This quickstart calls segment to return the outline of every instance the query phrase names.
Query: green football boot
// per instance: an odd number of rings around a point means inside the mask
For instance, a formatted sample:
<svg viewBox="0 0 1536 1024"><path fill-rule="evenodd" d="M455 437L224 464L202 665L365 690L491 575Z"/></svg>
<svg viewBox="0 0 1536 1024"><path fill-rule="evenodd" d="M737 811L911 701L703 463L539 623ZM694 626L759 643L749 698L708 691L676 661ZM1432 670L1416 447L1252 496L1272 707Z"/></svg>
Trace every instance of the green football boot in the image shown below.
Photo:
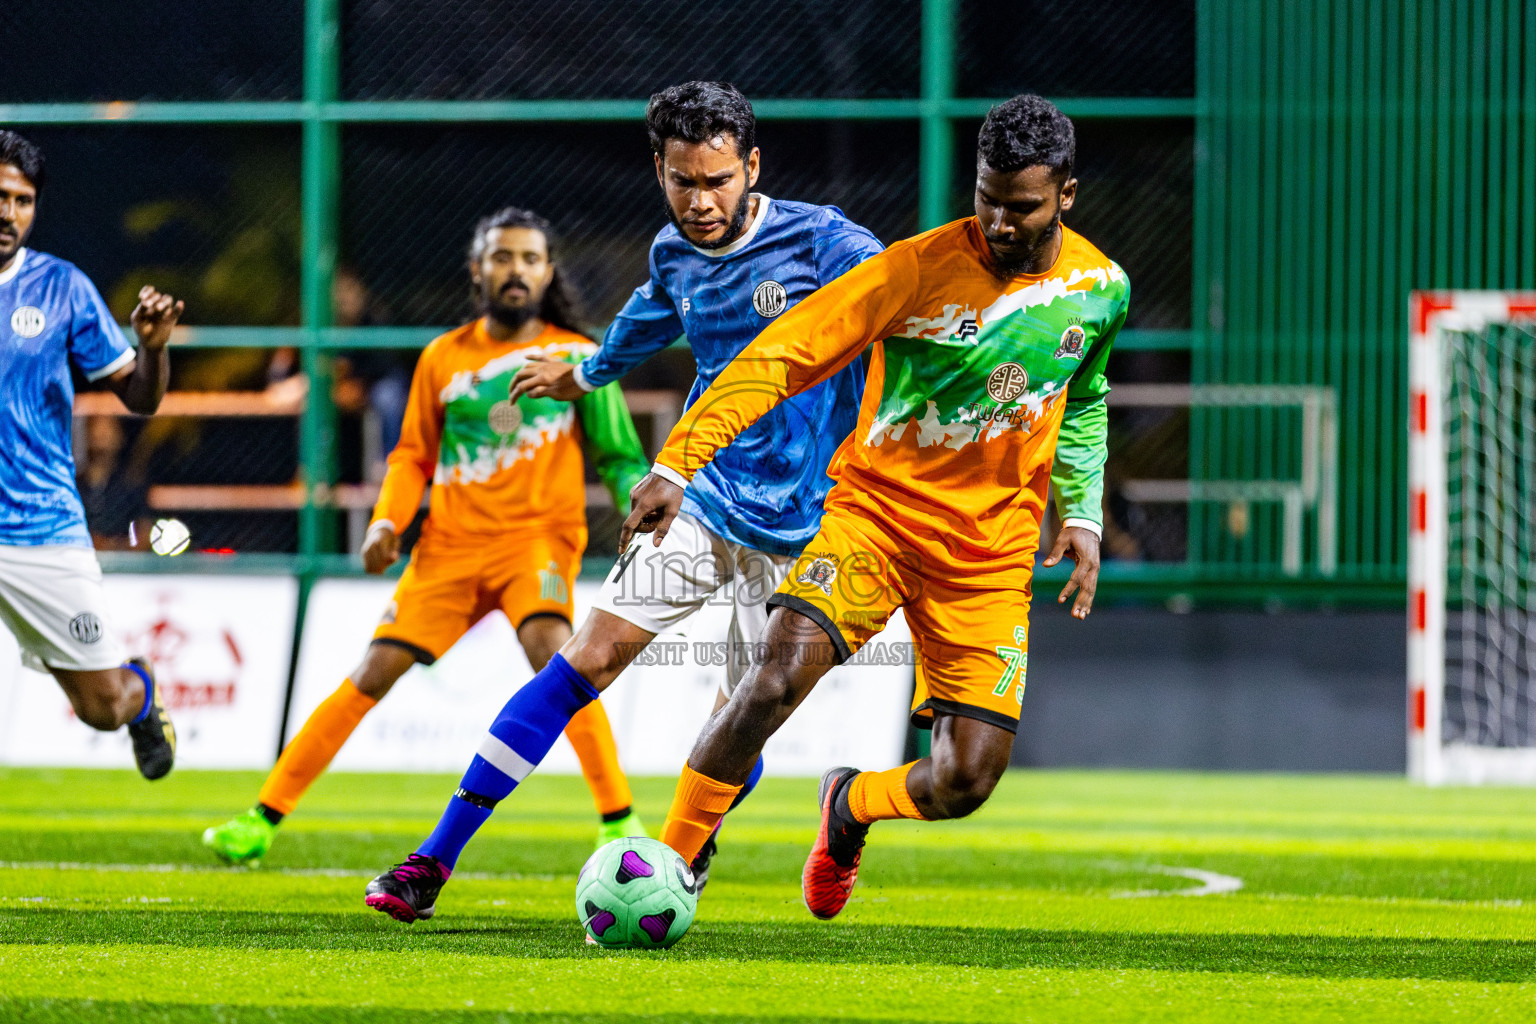
<svg viewBox="0 0 1536 1024"><path fill-rule="evenodd" d="M259 866L261 858L267 853L275 836L276 827L254 808L220 825L208 827L203 834L203 843L227 864L234 865Z"/></svg>
<svg viewBox="0 0 1536 1024"><path fill-rule="evenodd" d="M600 823L596 844L596 848L600 848L614 840L631 837L649 837L637 813L632 812L625 817L612 822L606 822Z"/></svg>

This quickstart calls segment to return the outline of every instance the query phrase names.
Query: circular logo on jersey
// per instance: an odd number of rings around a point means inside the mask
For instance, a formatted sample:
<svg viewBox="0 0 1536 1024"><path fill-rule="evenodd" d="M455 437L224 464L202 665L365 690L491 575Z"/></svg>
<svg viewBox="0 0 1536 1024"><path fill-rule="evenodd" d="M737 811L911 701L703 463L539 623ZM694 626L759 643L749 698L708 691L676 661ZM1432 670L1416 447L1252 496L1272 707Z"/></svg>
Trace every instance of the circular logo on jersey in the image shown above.
<svg viewBox="0 0 1536 1024"><path fill-rule="evenodd" d="M1025 389L1028 382L1027 373L1020 363L1010 361L1000 364L994 368L987 381L987 390L993 400L1000 403L1014 401Z"/></svg>
<svg viewBox="0 0 1536 1024"><path fill-rule="evenodd" d="M503 400L493 405L489 411L488 419L491 429L498 434L504 436L514 434L523 423L523 414L519 407L509 400Z"/></svg>
<svg viewBox="0 0 1536 1024"><path fill-rule="evenodd" d="M76 616L69 622L69 631L72 637L77 641L84 644L93 644L101 640L102 630L101 621L97 615L87 612Z"/></svg>
<svg viewBox="0 0 1536 1024"><path fill-rule="evenodd" d="M769 280L762 283L754 290L752 300L755 311L764 318L774 318L781 314L787 306L787 292L779 282Z"/></svg>
<svg viewBox="0 0 1536 1024"><path fill-rule="evenodd" d="M1059 346L1055 353L1055 358L1081 358L1084 354L1084 345L1086 337L1084 329L1078 325L1072 325L1065 330L1061 337Z"/></svg>
<svg viewBox="0 0 1536 1024"><path fill-rule="evenodd" d="M44 329L46 325L46 319L42 310L33 306L23 306L16 309L11 316L10 325L14 333L20 337L29 339L37 337Z"/></svg>

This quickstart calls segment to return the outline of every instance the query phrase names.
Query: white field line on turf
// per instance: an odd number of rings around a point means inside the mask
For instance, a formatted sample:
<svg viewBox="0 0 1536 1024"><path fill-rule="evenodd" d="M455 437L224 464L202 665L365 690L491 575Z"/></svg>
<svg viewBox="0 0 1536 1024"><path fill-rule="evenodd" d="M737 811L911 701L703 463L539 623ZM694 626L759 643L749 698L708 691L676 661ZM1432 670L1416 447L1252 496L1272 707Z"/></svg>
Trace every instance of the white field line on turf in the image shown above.
<svg viewBox="0 0 1536 1024"><path fill-rule="evenodd" d="M1111 898L1138 898L1168 896L1204 896L1235 892L1243 888L1244 883L1241 878L1195 868L1148 865L1143 870L1190 879L1202 883L1199 887L1171 890L1143 890L1114 893Z"/></svg>
<svg viewBox="0 0 1536 1024"><path fill-rule="evenodd" d="M42 870L147 873L200 873L229 874L253 869L226 866L162 863L131 864L127 863L63 862L24 862L0 861L0 870ZM329 868L260 868L260 874L308 877L346 878L374 878L377 872ZM562 876L549 875L503 874L480 872L455 872L453 877L457 879L514 881L531 880L551 880Z"/></svg>

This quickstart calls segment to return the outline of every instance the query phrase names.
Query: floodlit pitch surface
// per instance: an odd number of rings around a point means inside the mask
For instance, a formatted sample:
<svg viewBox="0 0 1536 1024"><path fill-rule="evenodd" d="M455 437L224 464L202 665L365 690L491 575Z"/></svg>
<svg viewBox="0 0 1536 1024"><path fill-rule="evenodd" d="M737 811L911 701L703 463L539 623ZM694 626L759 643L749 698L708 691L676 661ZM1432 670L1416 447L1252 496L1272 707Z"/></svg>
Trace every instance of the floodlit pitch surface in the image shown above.
<svg viewBox="0 0 1536 1024"><path fill-rule="evenodd" d="M365 879L410 851L434 820L454 780L443 777L329 776L321 780L259 871L215 867L198 841L202 828L243 807L259 783L255 775L182 772L152 786L125 772L0 770L0 1021L400 1021L544 1021L875 1021L1532 1020L1536 1006L1536 791L1423 789L1392 778L1103 773L1012 773L971 821L877 825L855 900L835 923L815 922L800 904L798 874L815 826L813 780L768 780L731 821L693 932L669 953L611 952L585 946L571 905L575 874L591 848L594 816L580 779L533 777L471 845L432 922L406 927L363 907ZM671 780L639 780L637 805L653 828L660 824Z"/></svg>

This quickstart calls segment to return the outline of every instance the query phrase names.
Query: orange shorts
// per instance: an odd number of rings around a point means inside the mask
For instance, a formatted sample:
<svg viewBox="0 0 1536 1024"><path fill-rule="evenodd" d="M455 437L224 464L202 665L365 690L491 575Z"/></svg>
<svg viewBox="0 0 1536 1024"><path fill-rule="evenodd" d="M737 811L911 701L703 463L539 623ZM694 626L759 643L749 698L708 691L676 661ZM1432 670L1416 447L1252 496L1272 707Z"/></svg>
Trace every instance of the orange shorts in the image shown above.
<svg viewBox="0 0 1536 1024"><path fill-rule="evenodd" d="M833 509L826 514L816 537L808 544L791 573L767 603L800 612L820 625L836 648L837 661L847 660L882 629L896 608L902 608L913 635L919 661L911 721L919 728L931 728L934 711L977 719L1016 733L1026 678L1030 584L1025 578L1016 589L962 587L924 574L915 554L904 549L875 522L846 509Z"/></svg>
<svg viewBox="0 0 1536 1024"><path fill-rule="evenodd" d="M580 568L584 538L536 535L516 538L499 537L481 546L419 543L374 634L374 641L403 647L424 664L431 664L458 640L476 621L495 609L503 610L515 629L532 617L546 613L572 621L574 614L573 585Z"/></svg>

